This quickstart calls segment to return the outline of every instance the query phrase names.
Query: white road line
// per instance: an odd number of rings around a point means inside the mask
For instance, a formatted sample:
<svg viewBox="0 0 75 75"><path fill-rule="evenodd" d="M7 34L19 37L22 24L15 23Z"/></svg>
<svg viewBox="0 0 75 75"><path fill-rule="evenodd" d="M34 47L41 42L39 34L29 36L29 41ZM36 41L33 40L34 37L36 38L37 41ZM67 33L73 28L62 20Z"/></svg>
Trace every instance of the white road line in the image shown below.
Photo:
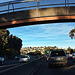
<svg viewBox="0 0 75 75"><path fill-rule="evenodd" d="M12 64L10 65L6 65L0 66L0 68L3 67L7 67L17 65L19 64Z"/></svg>
<svg viewBox="0 0 75 75"><path fill-rule="evenodd" d="M5 72L18 67L22 66L26 64L27 64L29 63L24 63L19 65L18 65L14 67L9 68L1 71L0 72L1 73Z"/></svg>
<svg viewBox="0 0 75 75"><path fill-rule="evenodd" d="M41 62L37 67L31 74L32 75L36 74L35 73L39 68L41 64Z"/></svg>
<svg viewBox="0 0 75 75"><path fill-rule="evenodd" d="M38 59L31 61L27 63L23 63L14 67L9 68L1 71L0 72L1 73L5 72L18 67L31 63L41 58L38 58Z"/></svg>

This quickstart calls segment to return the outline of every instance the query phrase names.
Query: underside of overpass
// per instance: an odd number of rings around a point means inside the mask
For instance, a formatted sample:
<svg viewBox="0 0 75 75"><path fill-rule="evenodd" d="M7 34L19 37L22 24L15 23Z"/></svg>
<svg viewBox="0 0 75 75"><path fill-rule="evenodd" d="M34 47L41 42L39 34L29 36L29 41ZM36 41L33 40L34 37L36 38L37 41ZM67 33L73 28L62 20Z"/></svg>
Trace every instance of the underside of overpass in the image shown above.
<svg viewBox="0 0 75 75"><path fill-rule="evenodd" d="M2 29L14 27L24 26L31 25L39 24L52 23L68 22L75 22L75 7L73 6L72 6L68 8L64 7L60 7L46 8L35 9L29 10L20 11L16 12L12 12L8 14L9 13L1 14L0 15L0 29Z"/></svg>

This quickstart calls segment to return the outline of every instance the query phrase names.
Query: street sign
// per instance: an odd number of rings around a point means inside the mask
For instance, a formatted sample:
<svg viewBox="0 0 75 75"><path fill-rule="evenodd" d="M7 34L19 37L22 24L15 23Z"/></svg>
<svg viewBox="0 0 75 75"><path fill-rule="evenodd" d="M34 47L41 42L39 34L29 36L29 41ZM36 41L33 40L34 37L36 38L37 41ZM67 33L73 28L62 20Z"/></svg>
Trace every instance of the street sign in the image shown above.
<svg viewBox="0 0 75 75"><path fill-rule="evenodd" d="M45 51L45 53L49 53L49 51Z"/></svg>

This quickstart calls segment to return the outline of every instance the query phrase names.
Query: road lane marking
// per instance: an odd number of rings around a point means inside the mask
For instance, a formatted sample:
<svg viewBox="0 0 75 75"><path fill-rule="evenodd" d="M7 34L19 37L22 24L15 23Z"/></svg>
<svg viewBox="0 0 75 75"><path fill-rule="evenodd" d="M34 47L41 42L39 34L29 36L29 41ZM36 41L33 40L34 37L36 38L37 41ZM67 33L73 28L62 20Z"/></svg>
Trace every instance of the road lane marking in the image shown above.
<svg viewBox="0 0 75 75"><path fill-rule="evenodd" d="M29 63L24 63L19 65L18 65L14 67L9 68L1 71L0 72L1 73L5 72L18 67L22 66L26 64L27 64Z"/></svg>
<svg viewBox="0 0 75 75"><path fill-rule="evenodd" d="M42 63L38 64L37 68L29 75L34 75L35 73L39 68L41 64Z"/></svg>
<svg viewBox="0 0 75 75"><path fill-rule="evenodd" d="M9 68L1 71L0 72L1 73L8 71L21 66L31 63L41 58L42 57L39 58L34 60L27 63L21 63L21 64L14 67Z"/></svg>
<svg viewBox="0 0 75 75"><path fill-rule="evenodd" d="M17 64L12 64L10 65L6 65L0 66L0 68L5 67L14 66L15 65L19 65Z"/></svg>

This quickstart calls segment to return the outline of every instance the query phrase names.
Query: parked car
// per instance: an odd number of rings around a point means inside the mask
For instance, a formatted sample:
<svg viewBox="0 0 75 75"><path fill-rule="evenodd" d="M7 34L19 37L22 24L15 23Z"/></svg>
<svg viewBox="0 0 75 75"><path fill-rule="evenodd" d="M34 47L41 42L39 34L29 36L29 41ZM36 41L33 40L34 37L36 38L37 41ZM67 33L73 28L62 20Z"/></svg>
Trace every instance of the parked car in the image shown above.
<svg viewBox="0 0 75 75"><path fill-rule="evenodd" d="M30 61L30 56L28 55L22 55L19 60L19 62L26 62Z"/></svg>
<svg viewBox="0 0 75 75"><path fill-rule="evenodd" d="M0 55L0 65L2 65L4 61L4 57L1 57Z"/></svg>
<svg viewBox="0 0 75 75"><path fill-rule="evenodd" d="M75 53L71 53L73 54L73 58L72 56L73 59L73 62L75 62Z"/></svg>
<svg viewBox="0 0 75 75"><path fill-rule="evenodd" d="M68 66L68 59L65 52L62 50L52 50L54 51L50 51L49 59L48 62L48 66L49 68L53 66Z"/></svg>

